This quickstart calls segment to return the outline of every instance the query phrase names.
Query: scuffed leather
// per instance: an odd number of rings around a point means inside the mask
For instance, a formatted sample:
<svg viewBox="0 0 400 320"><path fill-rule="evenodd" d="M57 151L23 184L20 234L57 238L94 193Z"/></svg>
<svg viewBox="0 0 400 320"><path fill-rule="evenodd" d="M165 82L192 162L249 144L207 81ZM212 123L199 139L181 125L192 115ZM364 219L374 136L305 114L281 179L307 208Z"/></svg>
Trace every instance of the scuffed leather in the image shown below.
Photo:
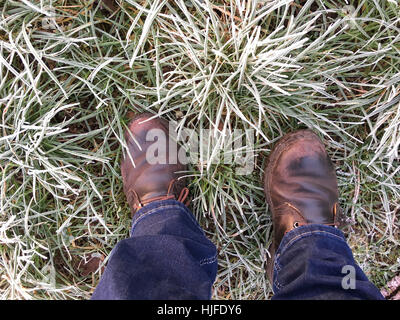
<svg viewBox="0 0 400 320"><path fill-rule="evenodd" d="M158 118L147 120L154 115L148 113L144 113L134 118L130 123L125 133L125 139L127 143L130 155L134 162L134 166L129 156L125 154L121 163L121 170L123 181L123 188L133 215L141 205L141 203L146 203L148 200L167 197L168 191L171 181L175 180L171 192L177 200L179 193L185 185L186 181L182 177L185 170L186 166L180 163L172 164L169 163L169 142L168 121ZM151 129L158 129L165 133L165 140L166 144L165 148L167 163L161 164L152 164L147 161L146 156L147 149L156 142L154 140L148 141L147 133Z"/></svg>
<svg viewBox="0 0 400 320"><path fill-rule="evenodd" d="M268 202L271 208L274 228L274 241L277 248L285 233L300 225L313 224L335 225L335 207L338 201L338 189L336 175L331 161L322 143L316 134L309 130L300 130L287 135L280 140L271 154L269 163L265 171L264 187Z"/></svg>

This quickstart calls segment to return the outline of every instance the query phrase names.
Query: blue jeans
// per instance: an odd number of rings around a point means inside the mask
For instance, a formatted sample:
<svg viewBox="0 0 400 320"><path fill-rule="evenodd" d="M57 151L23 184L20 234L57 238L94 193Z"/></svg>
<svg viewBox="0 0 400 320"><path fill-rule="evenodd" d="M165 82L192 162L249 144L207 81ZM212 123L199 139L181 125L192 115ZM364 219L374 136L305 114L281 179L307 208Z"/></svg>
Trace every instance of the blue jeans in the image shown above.
<svg viewBox="0 0 400 320"><path fill-rule="evenodd" d="M108 264L98 286L91 299L210 299L212 286L217 272L217 249L206 237L203 231L187 207L175 200L154 201L138 211L133 218L131 237L119 242L111 253ZM321 225L310 225L300 227L286 234L276 252L274 270L273 299L383 299L378 289L370 282L356 263L341 231L332 227ZM343 266L348 271L343 274ZM343 288L351 286L347 290Z"/></svg>

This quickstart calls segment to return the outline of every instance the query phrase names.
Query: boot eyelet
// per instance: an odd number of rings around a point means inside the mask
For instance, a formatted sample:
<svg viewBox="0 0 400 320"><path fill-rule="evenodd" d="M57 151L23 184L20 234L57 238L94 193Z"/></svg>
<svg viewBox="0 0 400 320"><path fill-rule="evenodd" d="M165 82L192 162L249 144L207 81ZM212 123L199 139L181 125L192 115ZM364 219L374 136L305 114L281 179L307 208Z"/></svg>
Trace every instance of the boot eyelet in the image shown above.
<svg viewBox="0 0 400 320"><path fill-rule="evenodd" d="M294 228L298 228L299 226L299 222L297 221L295 221L293 225Z"/></svg>

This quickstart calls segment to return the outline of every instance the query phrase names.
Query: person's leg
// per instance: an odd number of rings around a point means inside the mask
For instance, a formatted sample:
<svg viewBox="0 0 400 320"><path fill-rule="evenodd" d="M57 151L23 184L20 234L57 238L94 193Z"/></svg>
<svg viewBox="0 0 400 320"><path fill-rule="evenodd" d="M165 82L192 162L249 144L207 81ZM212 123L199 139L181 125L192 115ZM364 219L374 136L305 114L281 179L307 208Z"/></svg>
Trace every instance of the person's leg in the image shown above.
<svg viewBox="0 0 400 320"><path fill-rule="evenodd" d="M274 295L272 300L290 299L383 299L381 293L370 281L354 260L351 250L347 244L343 234L339 229L330 226L311 224L294 229L285 235L275 255L273 282Z"/></svg>
<svg viewBox="0 0 400 320"><path fill-rule="evenodd" d="M341 231L337 228L341 221L341 210L338 204L338 189L335 171L324 146L316 134L309 130L300 130L284 136L277 144L271 153L264 175L264 189L268 203L272 213L274 233L271 248L272 259L268 261L267 270L270 281L273 285L275 295L272 299L382 299L379 291L368 279L356 263Z"/></svg>
<svg viewBox="0 0 400 320"><path fill-rule="evenodd" d="M215 279L217 268L217 259L216 248L206 237L192 214L184 204L189 192L183 172L187 170L184 159L179 158L177 146L170 146L169 131L169 123L159 118L151 119L153 115L146 113L136 117L131 121L125 134L125 138L129 151L122 160L121 167L123 182L123 188L133 216L131 237L118 243L112 252L104 274L91 299L209 299L211 295L211 287Z"/></svg>
<svg viewBox="0 0 400 320"><path fill-rule="evenodd" d="M141 209L135 214L132 227L131 237L118 243L112 252L105 272L91 299L211 299L211 288L215 280L217 269L217 256L215 246L205 237L204 233L192 214L182 203L174 200L166 200L153 202Z"/></svg>

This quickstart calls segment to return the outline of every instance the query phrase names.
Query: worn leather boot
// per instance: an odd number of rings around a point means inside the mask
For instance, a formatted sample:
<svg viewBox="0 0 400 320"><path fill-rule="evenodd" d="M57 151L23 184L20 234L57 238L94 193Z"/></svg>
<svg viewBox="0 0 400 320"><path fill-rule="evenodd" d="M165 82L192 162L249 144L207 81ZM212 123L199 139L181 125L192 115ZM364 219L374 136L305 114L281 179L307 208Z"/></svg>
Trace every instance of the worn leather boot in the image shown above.
<svg viewBox="0 0 400 320"><path fill-rule="evenodd" d="M288 232L300 226L311 224L321 224L333 226L339 226L339 214L341 210L338 204L338 189L335 171L323 144L315 133L309 130L301 130L285 135L276 145L270 155L264 174L264 190L272 215L274 235L270 251L272 257L267 264L267 271L269 279L272 284L273 262L273 257L284 235Z"/></svg>
<svg viewBox="0 0 400 320"><path fill-rule="evenodd" d="M144 113L139 115L132 119L125 134L125 139L128 145L129 153L124 155L121 165L121 170L123 181L123 188L133 216L137 210L154 201L160 200L175 199L183 203L187 198L189 191L186 185L186 179L182 176L187 169L186 165L182 164L179 160L177 156L172 157L176 163L170 163L169 152L169 123L165 120L158 118L147 120L155 115L148 113ZM155 164L154 158L149 161L153 154L158 160L166 159ZM154 147L154 143L158 143L159 148ZM164 139L158 139L164 134ZM151 146L151 152L147 152ZM176 151L177 148L170 148Z"/></svg>

